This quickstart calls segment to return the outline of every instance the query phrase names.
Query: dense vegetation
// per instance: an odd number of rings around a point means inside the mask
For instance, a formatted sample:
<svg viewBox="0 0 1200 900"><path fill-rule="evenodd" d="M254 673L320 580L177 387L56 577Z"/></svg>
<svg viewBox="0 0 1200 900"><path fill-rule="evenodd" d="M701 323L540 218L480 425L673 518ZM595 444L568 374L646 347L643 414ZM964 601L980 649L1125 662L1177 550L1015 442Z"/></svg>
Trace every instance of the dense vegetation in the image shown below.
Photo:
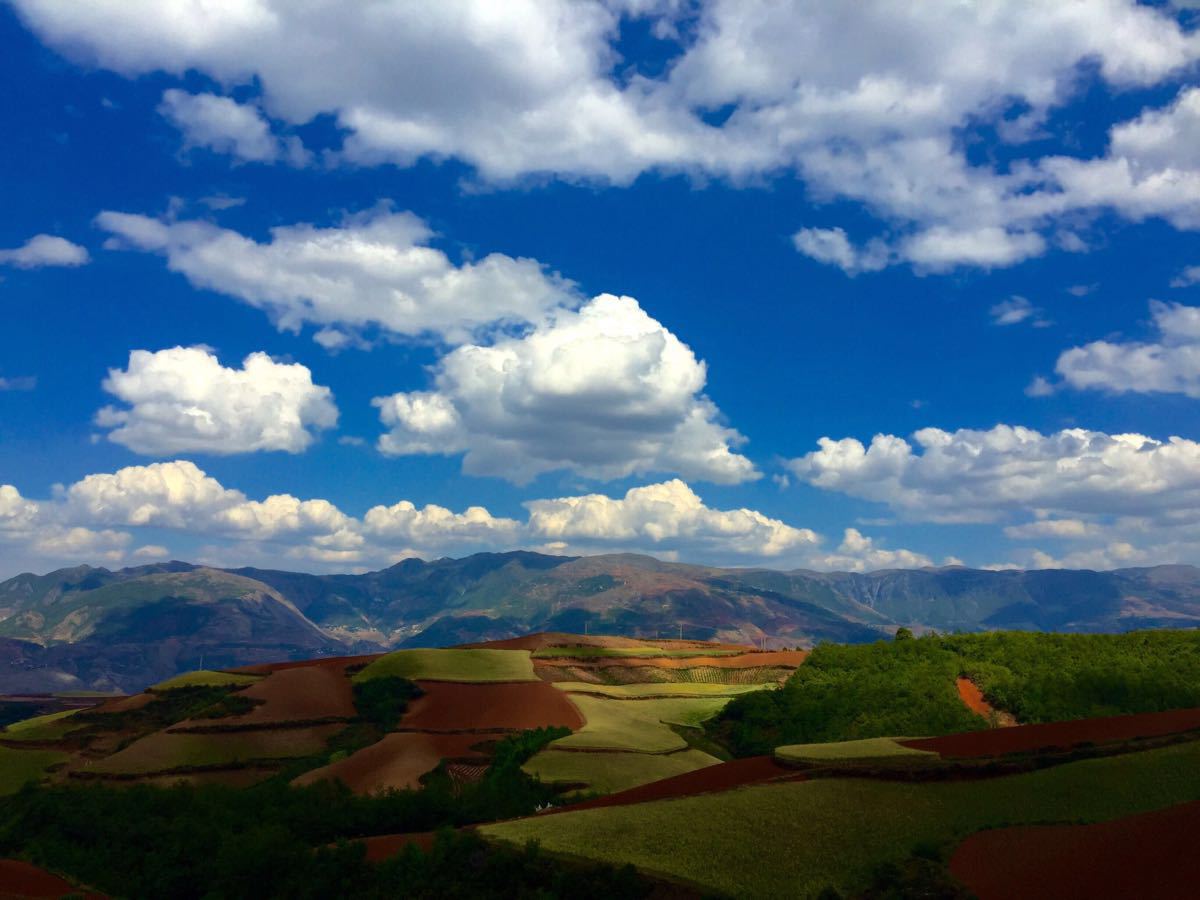
<svg viewBox="0 0 1200 900"><path fill-rule="evenodd" d="M572 868L549 861L533 850L489 849L474 837L445 834L428 856L414 850L377 868L364 862L362 846L338 846L345 839L380 834L427 831L528 814L554 800L554 792L521 771L521 765L567 729L548 728L514 734L497 743L493 764L479 783L457 786L441 769L432 773L421 791L400 791L359 798L343 786L326 782L297 789L278 778L249 789L179 786L170 788L87 786L30 787L0 802L0 855L19 855L115 895L139 897L327 897L331 896L492 897L509 896L642 897L649 885L633 873L604 867Z"/></svg>
<svg viewBox="0 0 1200 900"><path fill-rule="evenodd" d="M421 695L422 691L413 681L397 676L385 676L366 681L356 682L353 688L354 701L356 709L362 718L385 732L393 729L407 708L408 703Z"/></svg>
<svg viewBox="0 0 1200 900"><path fill-rule="evenodd" d="M935 735L984 728L987 723L966 709L955 691L955 679L963 674L974 679L994 707L1014 714L1019 721L1029 723L1200 706L1200 631L1158 631L1108 635L1073 635L1017 632L913 638L902 634L897 640L866 645L819 645L781 690L749 694L734 699L709 729L738 755L767 753L777 746L887 736Z"/></svg>

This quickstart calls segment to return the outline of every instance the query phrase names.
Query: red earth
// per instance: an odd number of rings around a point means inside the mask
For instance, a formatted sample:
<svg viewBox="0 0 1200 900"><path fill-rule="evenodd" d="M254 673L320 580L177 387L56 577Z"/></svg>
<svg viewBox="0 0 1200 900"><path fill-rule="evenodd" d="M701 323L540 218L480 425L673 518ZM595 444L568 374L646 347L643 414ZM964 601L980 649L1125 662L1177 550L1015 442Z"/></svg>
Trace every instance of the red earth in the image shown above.
<svg viewBox="0 0 1200 900"><path fill-rule="evenodd" d="M1067 749L1085 743L1098 744L1140 738L1156 737L1200 729L1200 708L1019 726L1006 728L903 741L903 746L936 752L945 757L986 757L1048 749Z"/></svg>
<svg viewBox="0 0 1200 900"><path fill-rule="evenodd" d="M382 740L365 748L346 758L301 775L294 783L302 786L326 779L342 780L354 793L366 795L389 789L418 789L421 776L434 769L444 759L478 760L481 764L486 762L484 754L471 748L476 745L503 737L503 733L483 734L433 734L418 732L399 732L386 735Z"/></svg>
<svg viewBox="0 0 1200 900"><path fill-rule="evenodd" d="M1200 801L1090 825L1034 826L1012 827L976 833L963 842L951 858L951 872L982 900L1005 900L1016 897L1036 897L1048 900L1105 900L1109 898L1155 898L1159 900L1189 900L1200 895Z"/></svg>
<svg viewBox="0 0 1200 900"><path fill-rule="evenodd" d="M414 845L423 851L427 852L432 848L435 838L435 832L423 832L419 833L393 834L366 838L361 841L367 848L366 859L370 862L381 862L402 851L405 846Z"/></svg>
<svg viewBox="0 0 1200 900"><path fill-rule="evenodd" d="M278 669L262 680L239 692L242 697L264 701L247 714L218 720L192 720L176 726L181 729L191 726L211 727L225 725L235 727L253 724L263 725L329 719L348 719L357 715L353 700L352 686L344 671L346 663L342 662L337 665L319 665Z"/></svg>
<svg viewBox="0 0 1200 900"><path fill-rule="evenodd" d="M59 877L28 863L16 860L0 859L0 900L15 900L15 898L59 898L67 895L87 898L87 900L104 900L104 895L93 892L85 892Z"/></svg>
<svg viewBox="0 0 1200 900"><path fill-rule="evenodd" d="M251 665L227 670L236 673L265 675L274 672L298 668L331 668L342 671L348 666L357 665L365 665L385 654L378 653L368 655L337 657L322 657L306 660L299 660Z"/></svg>
<svg viewBox="0 0 1200 900"><path fill-rule="evenodd" d="M446 732L516 730L550 726L563 726L576 731L584 725L584 718L565 693L542 681L525 682L473 683L417 681L425 693L411 703L400 724L405 729Z"/></svg>
<svg viewBox="0 0 1200 900"><path fill-rule="evenodd" d="M804 780L805 776L796 770L780 764L772 756L759 756L726 762L670 777L612 794L587 800L555 811L572 811L601 807L625 805L729 790L743 786L779 780Z"/></svg>
<svg viewBox="0 0 1200 900"><path fill-rule="evenodd" d="M979 687L969 678L959 677L956 682L957 691L962 702L973 712L990 722L995 721L999 727L1011 727L1017 724L1015 718L1009 713L997 710L988 703Z"/></svg>

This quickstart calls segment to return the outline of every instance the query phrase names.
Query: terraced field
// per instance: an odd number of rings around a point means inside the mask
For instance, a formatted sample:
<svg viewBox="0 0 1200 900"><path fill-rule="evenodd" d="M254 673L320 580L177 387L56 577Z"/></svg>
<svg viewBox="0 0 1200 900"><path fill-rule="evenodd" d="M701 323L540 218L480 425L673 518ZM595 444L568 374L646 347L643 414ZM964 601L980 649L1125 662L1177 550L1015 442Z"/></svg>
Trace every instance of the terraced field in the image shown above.
<svg viewBox="0 0 1200 900"><path fill-rule="evenodd" d="M198 768L239 767L254 761L287 759L312 755L325 750L328 740L341 728L335 724L305 728L288 728L208 734L157 732L139 740L122 750L81 770L81 774L113 776L135 776Z"/></svg>
<svg viewBox="0 0 1200 900"><path fill-rule="evenodd" d="M578 732L554 742L553 747L558 750L597 751L609 750L630 751L642 753L666 753L687 748L687 742L670 728L669 724L695 726L716 714L727 702L727 698L679 698L636 700L618 700L574 693L572 700L584 716L585 724Z"/></svg>
<svg viewBox="0 0 1200 900"><path fill-rule="evenodd" d="M50 767L65 762L68 758L67 754L51 750L35 749L16 749L0 746L0 795L13 793L20 789L26 782L40 779Z"/></svg>
<svg viewBox="0 0 1200 900"><path fill-rule="evenodd" d="M235 686L251 685L260 680L260 676L219 671L199 670L182 674L150 687L151 691L164 691L186 687L202 686L206 687Z"/></svg>
<svg viewBox="0 0 1200 900"><path fill-rule="evenodd" d="M472 682L537 681L528 650L452 649L442 650L416 649L395 651L375 660L354 676L354 681L364 681L379 677L396 676L414 680L430 680Z"/></svg>
<svg viewBox="0 0 1200 900"><path fill-rule="evenodd" d="M10 725L0 733L0 740L9 741L34 742L57 741L72 731L81 727L81 723L71 720L80 710L76 709L68 709L35 717Z"/></svg>
<svg viewBox="0 0 1200 900"><path fill-rule="evenodd" d="M841 778L779 783L663 801L578 811L482 826L483 835L520 844L537 839L546 851L617 863L627 863L741 897L814 897L828 886L847 896L863 891L880 862L902 862L919 846L951 847L980 829L1037 822L1098 822L1200 798L1200 741L1149 751L1082 761L1021 775L982 780L917 783Z"/></svg>
<svg viewBox="0 0 1200 900"><path fill-rule="evenodd" d="M606 794L622 791L662 779L681 775L718 764L720 760L699 750L689 749L663 754L619 752L603 753L586 753L549 749L538 754L524 765L523 770L547 783L560 785L566 790L574 789L579 791Z"/></svg>
<svg viewBox="0 0 1200 900"><path fill-rule="evenodd" d="M609 685L584 682L554 682L556 688L574 694L586 694L619 699L634 699L688 697L698 698L729 697L773 687L771 683L741 684L673 682L658 682Z"/></svg>
<svg viewBox="0 0 1200 900"><path fill-rule="evenodd" d="M775 758L786 763L817 763L827 761L858 761L887 760L901 757L939 759L940 755L932 751L916 749L899 742L910 739L902 738L872 738L840 742L782 746L776 749Z"/></svg>

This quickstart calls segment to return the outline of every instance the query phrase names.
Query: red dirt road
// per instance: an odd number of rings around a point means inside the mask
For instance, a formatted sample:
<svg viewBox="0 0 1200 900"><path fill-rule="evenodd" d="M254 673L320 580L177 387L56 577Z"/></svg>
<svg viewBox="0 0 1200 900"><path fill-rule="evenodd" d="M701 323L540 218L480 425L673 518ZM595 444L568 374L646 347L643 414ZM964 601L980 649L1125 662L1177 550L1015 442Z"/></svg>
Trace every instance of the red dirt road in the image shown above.
<svg viewBox="0 0 1200 900"><path fill-rule="evenodd" d="M577 731L585 722L579 711L563 692L543 681L525 682L472 683L417 681L424 694L411 703L400 724L405 729L446 732L517 730L560 725Z"/></svg>
<svg viewBox="0 0 1200 900"><path fill-rule="evenodd" d="M89 900L105 900L105 895L93 892L84 892L63 879L44 870L25 862L7 859L0 859L0 900L16 900L16 898L59 898L67 895L83 897Z"/></svg>
<svg viewBox="0 0 1200 900"><path fill-rule="evenodd" d="M323 779L340 779L356 794L366 795L389 789L418 789L420 777L435 768L443 759L469 758L485 761L483 755L471 749L476 744L501 738L503 734L431 734L415 732L390 733L379 741L342 760L303 774L293 782L298 785L310 784Z"/></svg>
<svg viewBox="0 0 1200 900"><path fill-rule="evenodd" d="M760 756L726 762L646 784L623 791L564 807L561 811L567 811L633 804L729 790L743 786L778 780L802 780L806 777L797 770L780 764L772 756Z"/></svg>
<svg viewBox="0 0 1200 900"><path fill-rule="evenodd" d="M1013 716L1009 713L997 710L988 703L979 687L969 678L959 677L956 681L956 685L959 696L962 701L971 711L990 722L994 719L999 727L1011 727L1018 724Z"/></svg>
<svg viewBox="0 0 1200 900"><path fill-rule="evenodd" d="M1189 900L1200 894L1200 801L1092 825L1038 826L1014 827L976 833L962 843L949 863L953 874L983 900L1006 900L1017 897L1036 897L1048 900L1103 900L1121 898L1155 898L1159 900Z"/></svg>
<svg viewBox="0 0 1200 900"><path fill-rule="evenodd" d="M911 748L936 752L945 757L986 757L1048 749L1067 749L1086 742L1098 744L1140 738L1156 737L1200 729L1200 708L1029 725L905 741L900 743Z"/></svg>

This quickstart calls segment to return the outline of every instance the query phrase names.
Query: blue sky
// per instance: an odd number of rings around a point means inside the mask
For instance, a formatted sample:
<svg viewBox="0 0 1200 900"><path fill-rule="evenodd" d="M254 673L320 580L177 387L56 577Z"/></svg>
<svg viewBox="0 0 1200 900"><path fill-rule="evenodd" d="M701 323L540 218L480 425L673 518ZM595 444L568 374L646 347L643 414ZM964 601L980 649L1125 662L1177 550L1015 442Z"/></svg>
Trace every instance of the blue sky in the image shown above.
<svg viewBox="0 0 1200 900"><path fill-rule="evenodd" d="M204 8L172 2L16 0L0 8L0 127L0 249L0 574L86 561L114 565L169 557L319 570L365 570L403 558L525 547L565 553L634 550L686 561L849 570L935 564L1108 567L1200 560L1200 268L1199 43L1190 9L1122 3L903 10L871 2L839 12L822 4L619 2L424 5L388 1L354 18L331 3L231 0Z"/></svg>

